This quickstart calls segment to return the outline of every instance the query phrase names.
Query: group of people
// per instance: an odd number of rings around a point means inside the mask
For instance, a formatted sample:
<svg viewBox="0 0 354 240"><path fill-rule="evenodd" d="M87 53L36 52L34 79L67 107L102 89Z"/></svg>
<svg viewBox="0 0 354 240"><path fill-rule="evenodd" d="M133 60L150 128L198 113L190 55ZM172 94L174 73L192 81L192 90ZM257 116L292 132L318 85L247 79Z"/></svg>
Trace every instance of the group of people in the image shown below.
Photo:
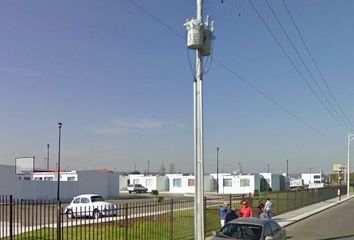
<svg viewBox="0 0 354 240"><path fill-rule="evenodd" d="M237 212L235 208L231 208L229 203L225 202L224 204L220 206L219 211L219 212L221 227L226 223L231 220L240 217L253 217L253 211L248 201L244 199L241 202L241 207L237 214ZM272 202L270 198L266 198L268 199L264 203L264 201L260 202L260 203L257 208L257 213L255 217L263 218L267 218L271 219L272 215Z"/></svg>

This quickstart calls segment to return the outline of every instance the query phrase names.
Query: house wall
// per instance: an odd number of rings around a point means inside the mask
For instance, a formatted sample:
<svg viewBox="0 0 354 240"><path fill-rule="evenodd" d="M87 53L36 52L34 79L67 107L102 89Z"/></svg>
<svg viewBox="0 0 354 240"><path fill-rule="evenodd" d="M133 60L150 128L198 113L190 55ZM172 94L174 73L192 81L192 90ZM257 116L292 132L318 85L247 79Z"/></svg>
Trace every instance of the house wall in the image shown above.
<svg viewBox="0 0 354 240"><path fill-rule="evenodd" d="M194 193L195 191L195 178L193 175L173 174L166 174L169 184L169 192L174 193ZM212 190L213 188L214 181L212 177L213 176L204 176L203 180L204 182L204 191L208 192Z"/></svg>
<svg viewBox="0 0 354 240"><path fill-rule="evenodd" d="M113 198L119 196L119 180L120 182L119 176L118 174L113 172L109 172L108 175L108 196L109 198Z"/></svg>
<svg viewBox="0 0 354 240"><path fill-rule="evenodd" d="M13 166L4 165L0 165L0 194L3 195L12 195L15 197L19 196L21 192L21 188L19 184L21 176L22 175L16 175L15 172L15 167Z"/></svg>
<svg viewBox="0 0 354 240"><path fill-rule="evenodd" d="M303 179L305 185L309 185L311 183L322 183L324 182L324 178L322 174L320 173L305 173L301 174L301 179Z"/></svg>
<svg viewBox="0 0 354 240"><path fill-rule="evenodd" d="M168 178L165 176L155 176L151 175L145 176L142 174L133 174L128 176L128 181L132 184L141 184L147 188L148 188L148 192L150 192L154 190L163 191L168 191L169 187L168 182Z"/></svg>
<svg viewBox="0 0 354 240"><path fill-rule="evenodd" d="M161 191L169 191L169 179L165 176L159 176L157 177L156 190Z"/></svg>
<svg viewBox="0 0 354 240"><path fill-rule="evenodd" d="M129 177L128 175L119 175L119 190L127 190L127 188Z"/></svg>
<svg viewBox="0 0 354 240"><path fill-rule="evenodd" d="M221 180L219 176L219 193L236 194L243 194L254 193L255 189L259 190L260 188L260 179L263 177L258 174L254 174L256 175L223 175Z"/></svg>

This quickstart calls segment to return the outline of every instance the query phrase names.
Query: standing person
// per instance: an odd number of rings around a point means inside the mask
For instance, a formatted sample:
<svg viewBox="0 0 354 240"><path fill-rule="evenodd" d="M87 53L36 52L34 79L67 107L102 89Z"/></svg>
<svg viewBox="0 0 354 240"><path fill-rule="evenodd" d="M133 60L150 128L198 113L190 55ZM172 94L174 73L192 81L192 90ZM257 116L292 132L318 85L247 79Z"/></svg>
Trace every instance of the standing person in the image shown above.
<svg viewBox="0 0 354 240"><path fill-rule="evenodd" d="M267 200L264 207L265 215L266 213L267 218L271 219L272 215L272 202L270 198L267 198Z"/></svg>
<svg viewBox="0 0 354 240"><path fill-rule="evenodd" d="M260 218L267 218L267 217L264 211L264 203L260 203L257 208L258 212L257 213L257 217Z"/></svg>
<svg viewBox="0 0 354 240"><path fill-rule="evenodd" d="M252 208L250 207L248 202L246 201L242 201L242 206L239 212L240 217L252 217L253 215Z"/></svg>
<svg viewBox="0 0 354 240"><path fill-rule="evenodd" d="M220 206L219 211L220 221L221 227L223 227L225 223L225 219L228 212L228 204L226 201L224 204Z"/></svg>
<svg viewBox="0 0 354 240"><path fill-rule="evenodd" d="M238 218L238 216L236 212L236 209L235 208L231 208L229 212L227 214L225 218L225 223L226 223L234 219Z"/></svg>

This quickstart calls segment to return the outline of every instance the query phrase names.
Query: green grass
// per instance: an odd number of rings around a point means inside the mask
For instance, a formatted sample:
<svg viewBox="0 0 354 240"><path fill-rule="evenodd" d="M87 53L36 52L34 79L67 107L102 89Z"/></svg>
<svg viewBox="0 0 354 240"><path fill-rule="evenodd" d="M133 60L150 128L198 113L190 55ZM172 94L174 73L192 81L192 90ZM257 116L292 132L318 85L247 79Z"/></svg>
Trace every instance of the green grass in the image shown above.
<svg viewBox="0 0 354 240"><path fill-rule="evenodd" d="M136 239L144 239L148 240L165 239L171 239L171 233L172 235L172 239L194 239L194 209L189 210L175 211L172 219L171 214L165 214L154 216L141 218L128 221L128 225L127 229L124 222L99 223L90 225L73 227L66 227L62 229L63 239L73 240L90 239L118 240L123 239L135 240ZM56 232L55 228L50 229L46 228L14 236L14 239L35 240L57 240ZM206 209L206 232L210 233L219 227L218 209L214 208Z"/></svg>

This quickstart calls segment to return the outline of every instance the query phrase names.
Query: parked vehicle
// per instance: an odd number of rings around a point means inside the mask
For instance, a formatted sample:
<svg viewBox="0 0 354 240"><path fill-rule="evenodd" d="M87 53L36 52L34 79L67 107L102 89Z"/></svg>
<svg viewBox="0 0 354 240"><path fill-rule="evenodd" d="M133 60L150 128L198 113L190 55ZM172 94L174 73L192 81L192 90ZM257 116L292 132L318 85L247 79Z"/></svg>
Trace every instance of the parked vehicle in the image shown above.
<svg viewBox="0 0 354 240"><path fill-rule="evenodd" d="M74 198L69 205L65 208L64 212L70 217L74 218L75 217L91 217L96 219L100 217L107 216L117 216L119 211L118 207L114 204L104 201L101 195L93 194L84 194L74 197Z"/></svg>
<svg viewBox="0 0 354 240"><path fill-rule="evenodd" d="M227 223L218 231L213 234L215 235L211 240L224 240L225 238L230 239L238 239L261 240L286 240L286 231L276 222L270 219L252 218L238 218Z"/></svg>
<svg viewBox="0 0 354 240"><path fill-rule="evenodd" d="M146 193L148 189L142 185L140 184L129 184L127 187L128 192L131 193L135 192L136 193Z"/></svg>

